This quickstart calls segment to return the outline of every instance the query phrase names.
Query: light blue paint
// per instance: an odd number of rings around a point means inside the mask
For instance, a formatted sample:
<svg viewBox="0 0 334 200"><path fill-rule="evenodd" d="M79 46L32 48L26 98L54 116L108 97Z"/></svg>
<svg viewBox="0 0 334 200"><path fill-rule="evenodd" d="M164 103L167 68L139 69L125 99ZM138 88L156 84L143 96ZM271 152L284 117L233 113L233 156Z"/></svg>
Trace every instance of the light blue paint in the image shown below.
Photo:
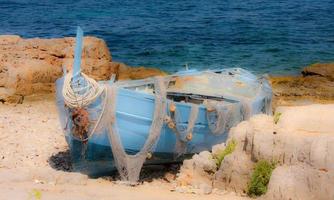
<svg viewBox="0 0 334 200"><path fill-rule="evenodd" d="M82 49L83 35L83 31L78 25L77 30L76 38L75 49L74 55L73 72L73 77L75 81L77 77L78 79L81 71L81 65Z"/></svg>
<svg viewBox="0 0 334 200"><path fill-rule="evenodd" d="M155 100L153 95L124 88L119 88L117 96L116 115L119 134L123 145L128 153L134 153L140 150L144 144L148 136L153 117ZM63 82L60 78L57 82L57 98L58 106L61 118L61 123L65 133L71 152L75 169L88 174L94 175L107 172L113 169L113 160L107 131L101 131L95 134L88 142L88 147L85 147L78 141L71 136L71 121L68 119L71 113L64 105L63 98L61 92ZM187 154L197 153L204 150L211 150L212 146L226 141L229 132L219 135L212 134L209 128L206 113L206 108L200 104L199 112L193 132L193 138L187 145ZM155 160L146 162L146 164L151 162L158 163L175 162L175 148L176 140L175 133L165 125L164 125L161 131L161 135L154 150ZM264 112L263 109L265 103L265 98L271 98L271 88L266 94L261 93L252 100L252 115ZM244 80L251 85L255 86L258 81L257 77L245 70L233 69L214 70L216 72L228 74L236 71L240 72L240 80ZM187 125L191 107L191 103L178 102L174 102L180 114L180 124ZM234 125L243 120L242 115L242 103L237 99L224 99L224 105L235 104L236 106L235 112L236 116ZM86 108L90 114L91 119L95 119L100 115L101 97ZM203 72L190 70L187 75L193 75L200 74ZM185 71L174 76L186 75L188 71ZM109 105L115 102L108 102ZM172 100L166 102L170 104ZM87 150L82 152L83 148Z"/></svg>

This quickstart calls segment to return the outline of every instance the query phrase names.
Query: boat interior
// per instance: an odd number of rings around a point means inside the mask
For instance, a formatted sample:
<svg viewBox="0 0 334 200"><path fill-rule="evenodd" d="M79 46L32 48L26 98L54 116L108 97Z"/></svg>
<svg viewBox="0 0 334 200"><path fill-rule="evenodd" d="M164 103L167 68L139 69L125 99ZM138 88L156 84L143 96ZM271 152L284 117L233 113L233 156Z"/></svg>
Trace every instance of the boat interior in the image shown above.
<svg viewBox="0 0 334 200"><path fill-rule="evenodd" d="M170 81L167 90L167 99L177 102L185 103L202 104L206 100L223 101L231 103L237 102L237 101L230 99L225 98L222 96L212 96L200 94L169 91L169 88L174 88L176 82L175 79ZM154 83L152 82L145 82L144 84L126 87L123 87L126 89L133 90L137 92L140 92L152 95L156 94L155 93Z"/></svg>

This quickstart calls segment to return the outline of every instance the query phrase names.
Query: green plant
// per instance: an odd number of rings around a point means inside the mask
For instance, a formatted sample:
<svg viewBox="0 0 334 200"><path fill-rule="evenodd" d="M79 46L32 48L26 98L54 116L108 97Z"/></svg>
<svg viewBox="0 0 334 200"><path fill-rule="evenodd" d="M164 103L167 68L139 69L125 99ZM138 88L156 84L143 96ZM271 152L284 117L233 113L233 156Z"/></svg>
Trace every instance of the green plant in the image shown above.
<svg viewBox="0 0 334 200"><path fill-rule="evenodd" d="M274 114L274 123L277 124L279 120L281 115L283 114L279 112L278 112Z"/></svg>
<svg viewBox="0 0 334 200"><path fill-rule="evenodd" d="M215 156L217 167L219 168L226 155L228 155L232 153L234 151L237 144L237 142L233 139L230 141L229 141L225 149L219 153L219 154Z"/></svg>
<svg viewBox="0 0 334 200"><path fill-rule="evenodd" d="M272 173L276 165L275 163L266 161L267 160L261 160L256 163L255 168L252 175L251 180L248 186L247 194L250 196L254 197L255 196L259 196L266 193L268 184Z"/></svg>
<svg viewBox="0 0 334 200"><path fill-rule="evenodd" d="M30 194L30 199L39 200L41 200L42 196L41 190L40 192L38 189L33 189Z"/></svg>

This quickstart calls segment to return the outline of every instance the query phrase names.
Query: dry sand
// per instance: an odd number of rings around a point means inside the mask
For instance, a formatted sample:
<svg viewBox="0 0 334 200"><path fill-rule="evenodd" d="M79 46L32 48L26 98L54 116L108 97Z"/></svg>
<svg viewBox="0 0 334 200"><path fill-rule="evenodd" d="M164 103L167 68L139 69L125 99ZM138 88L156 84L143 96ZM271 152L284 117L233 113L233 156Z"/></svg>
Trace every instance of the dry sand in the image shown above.
<svg viewBox="0 0 334 200"><path fill-rule="evenodd" d="M155 177L150 181L136 187L132 187L121 185L103 178L95 179L91 179L81 173L70 172L70 164L68 161L68 149L58 120L58 116L53 96L34 96L26 98L24 103L15 106L0 104L0 199L78 199L82 200L87 199L151 199L217 199L221 200L228 199L248 199L245 197L240 197L233 193L228 193L223 191L219 191L209 195L187 194L183 194L171 191L174 186L163 179L163 175Z"/></svg>

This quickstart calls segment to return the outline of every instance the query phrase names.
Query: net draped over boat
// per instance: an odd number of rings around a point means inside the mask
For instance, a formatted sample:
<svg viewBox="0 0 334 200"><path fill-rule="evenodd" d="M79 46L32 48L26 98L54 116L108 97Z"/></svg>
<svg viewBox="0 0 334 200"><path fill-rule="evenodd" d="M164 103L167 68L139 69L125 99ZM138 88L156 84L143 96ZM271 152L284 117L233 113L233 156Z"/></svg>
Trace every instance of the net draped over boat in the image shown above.
<svg viewBox="0 0 334 200"><path fill-rule="evenodd" d="M207 115L208 125L210 129L213 134L219 134L224 133L224 132L230 124L232 119L231 114L235 111L235 107L233 105L227 106L225 106L222 102L209 100L204 102L205 107L206 105L207 111Z"/></svg>
<svg viewBox="0 0 334 200"><path fill-rule="evenodd" d="M195 104L191 104L191 107L189 115L188 123L185 125L183 125L180 119L180 114L176 107L173 110L169 109L168 117L167 115L165 120L168 125L169 128L173 130L173 131L176 135L177 141L176 139L175 150L176 157L178 157L183 154L186 153L187 147L187 142L191 140L193 136L193 131L198 115L199 110L199 106ZM175 106L172 102L169 107Z"/></svg>
<svg viewBox="0 0 334 200"><path fill-rule="evenodd" d="M259 113L259 111L253 111L254 101L253 96L259 95L264 99L258 102L260 111L271 115L271 90L265 81L258 80L256 87L253 85L254 90L248 91L249 87L243 85L247 80L243 81L239 81L240 75L245 72L233 71L233 76L229 72L218 74L211 72L205 72L199 75L175 77L174 76L158 77L134 81L121 81L110 84L98 84L100 88L98 88L96 83L89 78L85 85L85 88L91 88L95 91L88 91L77 94L78 88L73 88L69 86L71 83L70 78L66 76L62 93L64 98L65 103L71 110L82 107L86 108L90 114L89 118L92 123L87 132L87 137L85 141L89 140L95 133L103 133L107 132L115 164L122 180L134 185L139 179L141 169L146 159L154 150L160 137L162 128L166 126L174 132L176 140L174 152L177 157L187 152L188 144L196 134L196 127L204 124L198 124L201 110L205 109L207 125L210 131L214 135L225 134L228 130L242 120L247 119L254 113ZM154 106L154 111L150 127L144 144L136 154L127 154L126 150L121 139L116 116L117 110L118 92L120 88L128 88L149 84L153 84ZM186 102L190 107L187 120L183 118L177 102L172 99L167 98L169 92L177 92L187 94L191 92L204 92L204 96L215 96L221 89L232 102L224 101L227 99L213 99L209 98L205 99L200 103ZM233 90L240 89L250 96L238 94L237 91L228 90L228 86L233 83L231 87ZM98 106L90 106L97 98L101 101ZM169 85L171 81L176 79L174 87ZM201 84L209 81L205 89ZM89 101L85 100L85 96L90 96ZM77 99L83 100L77 103ZM180 81L182 84L178 85Z"/></svg>
<svg viewBox="0 0 334 200"><path fill-rule="evenodd" d="M158 140L160 135L163 124L166 111L166 87L164 82L162 78L156 78L154 82L155 100L155 106L152 123L148 136L144 145L139 152L134 155L129 155L126 153L121 140L117 126L116 110L117 98L117 92L118 88L116 83L110 86L108 84L106 87L106 91L105 96L103 101L110 102L107 106L105 110L102 114L103 115L102 120L99 125L99 129L107 128L112 151L115 163L122 180L126 181L130 184L135 184L139 179L140 172L148 154L152 151L154 146Z"/></svg>

